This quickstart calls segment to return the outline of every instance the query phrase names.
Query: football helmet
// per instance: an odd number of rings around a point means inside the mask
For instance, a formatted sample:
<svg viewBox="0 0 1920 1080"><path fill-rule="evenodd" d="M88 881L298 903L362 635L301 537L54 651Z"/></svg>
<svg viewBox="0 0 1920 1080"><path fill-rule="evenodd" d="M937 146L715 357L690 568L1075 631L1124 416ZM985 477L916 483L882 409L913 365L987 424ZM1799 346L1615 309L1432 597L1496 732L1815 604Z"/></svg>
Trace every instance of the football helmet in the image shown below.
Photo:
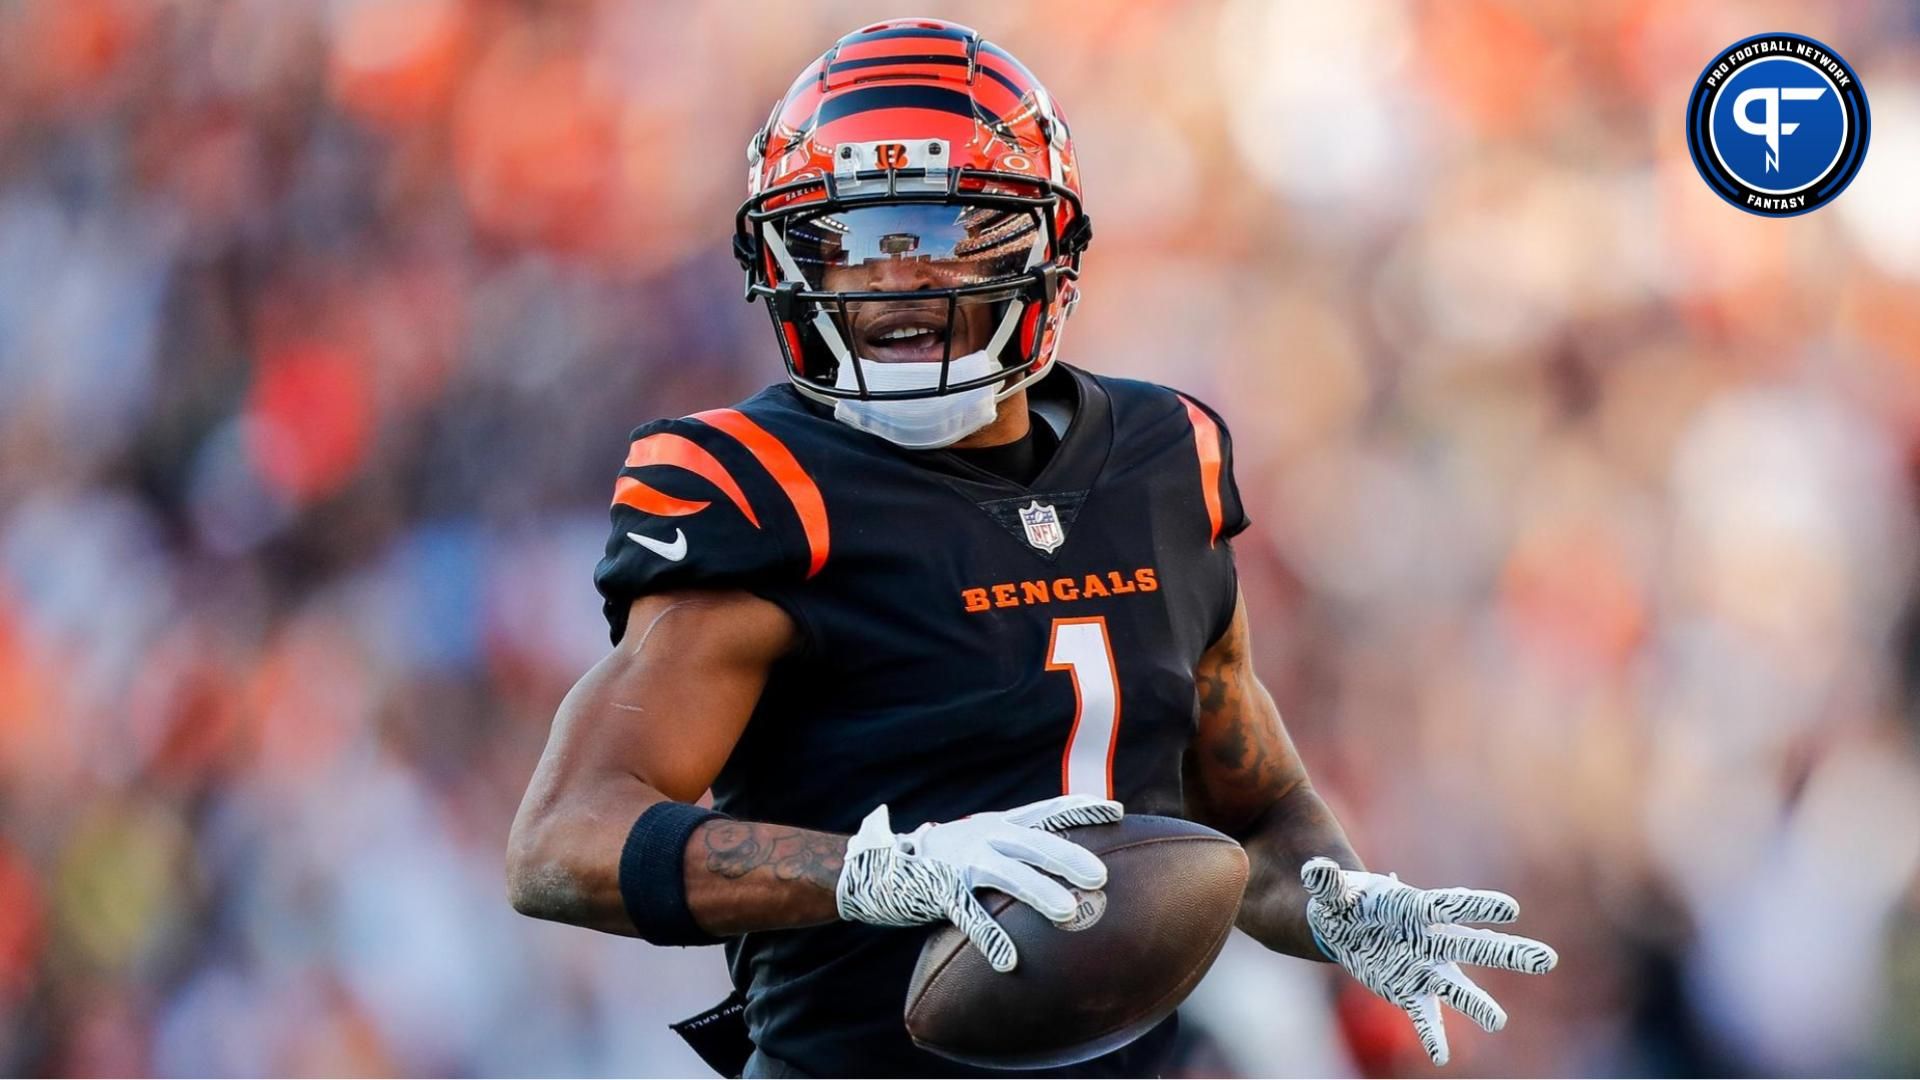
<svg viewBox="0 0 1920 1080"><path fill-rule="evenodd" d="M1053 98L1020 61L970 28L937 19L880 22L846 35L801 73L747 145L749 196L737 212L734 252L746 273L746 298L766 301L790 379L799 391L846 414L849 402L875 403L912 419L914 406L878 404L966 395L988 408L1046 372L1056 356L1062 325L1077 303L1080 259L1091 238L1069 128ZM985 348L956 358L953 346L963 327Z"/></svg>

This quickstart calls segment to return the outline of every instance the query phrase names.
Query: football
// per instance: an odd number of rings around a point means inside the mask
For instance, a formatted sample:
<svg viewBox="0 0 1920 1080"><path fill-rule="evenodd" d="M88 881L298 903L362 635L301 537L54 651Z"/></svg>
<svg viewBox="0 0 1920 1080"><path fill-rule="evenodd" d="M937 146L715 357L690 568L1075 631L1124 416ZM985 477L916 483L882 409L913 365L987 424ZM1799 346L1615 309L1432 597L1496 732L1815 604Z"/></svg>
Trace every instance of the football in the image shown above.
<svg viewBox="0 0 1920 1080"><path fill-rule="evenodd" d="M1070 1065L1118 1049L1169 1016L1205 975L1232 930L1248 877L1247 855L1233 839L1200 824L1168 817L1132 815L1117 823L1067 829L1062 834L1099 855L1108 869L1108 885L1099 891L1076 891L1081 903L1073 921L1056 926L1035 910L999 892L982 891L982 902L1010 935L1019 953L1014 971L998 974L957 928L946 926L929 935L911 979L905 1006L906 1026L916 1045L956 1061L984 1067L1030 1069Z"/></svg>

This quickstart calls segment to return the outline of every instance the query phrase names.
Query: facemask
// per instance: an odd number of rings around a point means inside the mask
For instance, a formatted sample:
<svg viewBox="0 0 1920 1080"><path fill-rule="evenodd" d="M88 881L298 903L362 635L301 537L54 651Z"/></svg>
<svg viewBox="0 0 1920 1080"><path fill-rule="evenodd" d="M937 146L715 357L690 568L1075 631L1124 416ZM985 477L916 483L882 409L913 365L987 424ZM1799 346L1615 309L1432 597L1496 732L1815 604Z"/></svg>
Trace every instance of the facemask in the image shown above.
<svg viewBox="0 0 1920 1080"><path fill-rule="evenodd" d="M868 400L841 399L836 403L834 417L852 427L910 449L933 449L947 446L986 426L996 418L995 384L991 383L971 389L922 399ZM926 390L939 386L941 362L885 362L859 361L869 391ZM948 383L959 383L990 375L996 367L985 349L950 360ZM841 363L835 383L839 389L858 390L852 360Z"/></svg>

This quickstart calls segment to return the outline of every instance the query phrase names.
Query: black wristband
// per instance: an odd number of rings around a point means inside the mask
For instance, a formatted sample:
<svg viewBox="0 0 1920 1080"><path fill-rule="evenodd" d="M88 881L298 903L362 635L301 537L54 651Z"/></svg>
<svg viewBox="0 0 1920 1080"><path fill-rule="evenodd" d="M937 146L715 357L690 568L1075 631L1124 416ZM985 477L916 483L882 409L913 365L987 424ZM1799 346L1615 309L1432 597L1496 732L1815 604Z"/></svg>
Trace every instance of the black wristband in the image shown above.
<svg viewBox="0 0 1920 1080"><path fill-rule="evenodd" d="M625 909L642 939L652 944L680 946L717 944L725 940L708 934L697 925L688 906L685 885L684 855L687 842L697 827L710 820L727 817L719 812L684 803L663 800L646 809L636 820L624 845L619 866L619 886Z"/></svg>

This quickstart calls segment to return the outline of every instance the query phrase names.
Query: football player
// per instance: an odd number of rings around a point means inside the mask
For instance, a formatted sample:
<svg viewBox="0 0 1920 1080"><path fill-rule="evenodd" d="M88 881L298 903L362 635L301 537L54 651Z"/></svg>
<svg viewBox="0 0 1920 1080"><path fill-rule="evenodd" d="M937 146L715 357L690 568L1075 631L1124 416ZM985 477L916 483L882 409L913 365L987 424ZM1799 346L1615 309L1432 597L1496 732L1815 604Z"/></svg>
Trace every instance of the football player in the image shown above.
<svg viewBox="0 0 1920 1080"><path fill-rule="evenodd" d="M1254 671L1230 540L1248 526L1234 478L1231 436L1214 409L1161 385L1101 376L1055 361L1091 234L1067 120L1026 66L970 29L945 22L904 19L850 33L802 72L748 145L749 198L738 214L735 244L752 296L765 299L789 378L740 404L637 428L613 492L611 538L595 573L615 646L563 701L509 841L510 894L518 911L664 944L726 943L737 999L683 1030L722 1072L752 1075L925 1075L968 1070L915 1048L902 1026L903 996L924 935L897 929L951 921L1002 971L1021 961L972 890L991 885L1061 922L1106 875L1099 859L1054 831L1136 812L1192 817L1239 839L1253 867L1238 925L1273 950L1334 961L1407 1012L1435 1063L1447 1060L1440 1001L1494 1030L1506 1017L1458 963L1545 972L1556 960L1545 944L1458 924L1515 918L1510 897L1466 889L1422 891L1365 870L1315 789ZM1171 1020L1126 1048L1073 1069L1083 1075L1156 1075L1173 1036ZM731 1057L714 1032L744 1032Z"/></svg>

